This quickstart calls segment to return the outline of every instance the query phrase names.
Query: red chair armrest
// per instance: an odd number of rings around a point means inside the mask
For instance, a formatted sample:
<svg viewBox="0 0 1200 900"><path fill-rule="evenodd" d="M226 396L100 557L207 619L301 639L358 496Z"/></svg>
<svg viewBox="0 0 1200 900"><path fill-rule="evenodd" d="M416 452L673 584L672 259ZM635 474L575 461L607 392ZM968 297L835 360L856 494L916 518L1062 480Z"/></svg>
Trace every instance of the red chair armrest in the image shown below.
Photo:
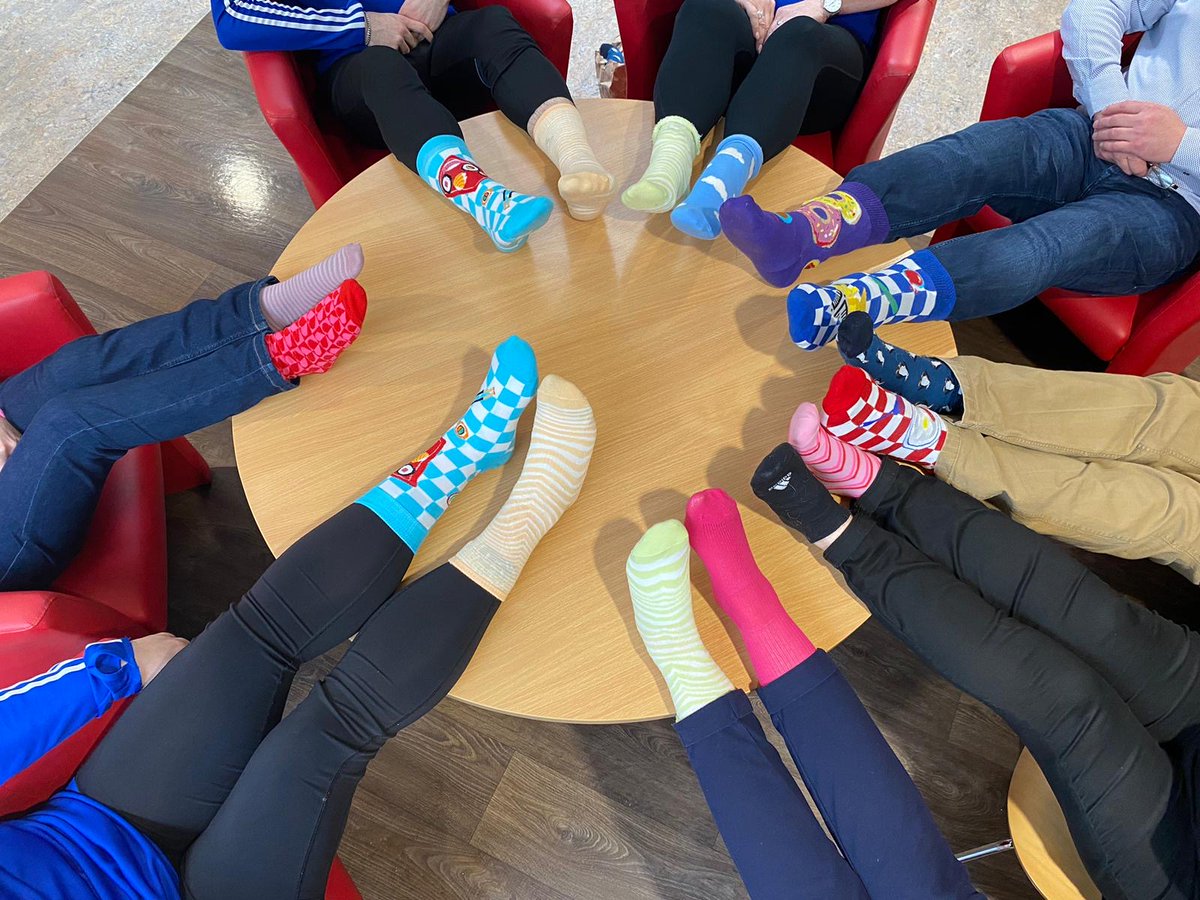
<svg viewBox="0 0 1200 900"><path fill-rule="evenodd" d="M45 271L38 271L0 279L0 334L5 350L0 356L0 378L9 377L40 361L66 343L79 337L96 333L92 326L58 278Z"/></svg>
<svg viewBox="0 0 1200 900"><path fill-rule="evenodd" d="M550 61L566 79L568 70L573 30L573 12L567 0L454 0L455 7L464 11L492 5L503 5L511 11L516 19L534 39Z"/></svg>
<svg viewBox="0 0 1200 900"><path fill-rule="evenodd" d="M1187 277L1143 296L1135 321L1133 333L1129 341L1114 358L1109 368L1110 372L1142 375L1163 372L1180 373L1200 356L1200 269Z"/></svg>
<svg viewBox="0 0 1200 900"><path fill-rule="evenodd" d="M323 133L315 119L296 55L284 52L245 52L243 56L264 119L288 152L297 162L299 171L315 206L319 207L342 187L345 181Z"/></svg>
<svg viewBox="0 0 1200 900"><path fill-rule="evenodd" d="M658 71L671 39L675 19L683 0L615 0L614 5L625 58L628 83L628 99L651 100Z"/></svg>
<svg viewBox="0 0 1200 900"><path fill-rule="evenodd" d="M898 106L917 70L935 11L936 0L900 0L887 10L882 27L882 37L874 63L854 109L838 137L834 166L840 173L847 173L856 166L879 158Z"/></svg>

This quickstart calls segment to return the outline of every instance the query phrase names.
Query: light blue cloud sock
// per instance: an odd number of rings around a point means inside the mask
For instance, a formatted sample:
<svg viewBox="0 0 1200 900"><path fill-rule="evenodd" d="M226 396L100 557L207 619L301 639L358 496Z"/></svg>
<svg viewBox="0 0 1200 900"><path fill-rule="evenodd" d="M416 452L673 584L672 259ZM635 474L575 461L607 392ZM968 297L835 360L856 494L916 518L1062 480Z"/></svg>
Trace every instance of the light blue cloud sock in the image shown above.
<svg viewBox="0 0 1200 900"><path fill-rule="evenodd" d="M474 219L502 252L513 252L525 245L528 235L546 223L553 209L553 203L549 198L512 191L487 176L471 156L465 142L456 135L442 135L430 139L422 147L417 158L417 171L435 190Z"/></svg>
<svg viewBox="0 0 1200 900"><path fill-rule="evenodd" d="M536 358L531 346L514 335L500 345L494 353L489 371L475 400L461 419L426 451L398 469L356 502L374 511L416 554L429 530L445 511L451 499L478 473L504 464L512 457L518 419L536 392L538 377Z"/></svg>
<svg viewBox="0 0 1200 900"><path fill-rule="evenodd" d="M762 149L754 138L743 134L736 134L725 137L684 201L671 212L671 220L677 229L692 237L711 240L722 233L717 211L727 199L741 195L749 181L758 175L763 163Z"/></svg>

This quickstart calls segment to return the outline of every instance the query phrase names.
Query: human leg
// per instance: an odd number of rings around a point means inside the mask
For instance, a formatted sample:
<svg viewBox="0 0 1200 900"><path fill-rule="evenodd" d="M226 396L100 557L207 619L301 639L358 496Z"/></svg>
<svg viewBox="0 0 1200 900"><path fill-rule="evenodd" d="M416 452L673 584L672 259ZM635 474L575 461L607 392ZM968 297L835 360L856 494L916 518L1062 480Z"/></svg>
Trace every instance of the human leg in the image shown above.
<svg viewBox="0 0 1200 900"><path fill-rule="evenodd" d="M752 260L765 280L778 287L793 285L803 270L824 260L865 246L920 234L973 214L988 205L1017 222L1077 200L1102 173L1106 165L1096 159L1090 140L1091 121L1073 110L1048 110L1029 117L982 123L853 169L838 189L783 216L761 210L748 195L733 199L721 209L721 221L728 238Z"/></svg>
<svg viewBox="0 0 1200 900"><path fill-rule="evenodd" d="M866 65L864 48L847 30L800 16L785 23L769 38L730 101L725 120L725 138L684 201L670 215L677 228L694 237L713 239L722 231L717 211L727 199L741 195L749 181L757 175L762 164L782 152L809 122L834 127L848 116L862 83Z"/></svg>
<svg viewBox="0 0 1200 900"><path fill-rule="evenodd" d="M854 518L826 551L826 558L842 571L852 589L882 622L951 682L990 706L1010 724L1030 749L1053 787L1085 865L1105 896L1130 900L1146 897L1190 898L1195 869L1191 820L1167 754L1103 677L1055 639L1007 615L903 538L864 518ZM813 516L827 515L832 498L801 508L769 490L787 477L789 485L815 483L800 461L778 449L765 460L753 480L756 493L790 525L812 529Z"/></svg>
<svg viewBox="0 0 1200 900"><path fill-rule="evenodd" d="M642 178L623 193L622 203L636 210L653 213L670 211L687 191L694 162L698 156L702 137L712 130L727 108L735 86L750 68L757 56L754 35L745 11L733 0L685 0L676 15L672 38L655 80L655 125L650 162Z"/></svg>

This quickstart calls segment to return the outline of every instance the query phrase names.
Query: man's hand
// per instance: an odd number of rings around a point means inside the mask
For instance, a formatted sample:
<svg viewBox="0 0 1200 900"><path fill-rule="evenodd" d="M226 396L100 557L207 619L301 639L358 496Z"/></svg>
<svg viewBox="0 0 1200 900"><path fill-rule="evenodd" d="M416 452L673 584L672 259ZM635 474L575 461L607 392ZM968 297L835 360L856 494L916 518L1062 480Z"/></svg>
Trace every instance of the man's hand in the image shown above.
<svg viewBox="0 0 1200 900"><path fill-rule="evenodd" d="M746 11L750 21L757 50L761 50L773 23L775 15L775 0L737 0L738 4Z"/></svg>
<svg viewBox="0 0 1200 900"><path fill-rule="evenodd" d="M370 46L386 46L406 54L415 48L422 40L431 41L433 36L432 31L426 24L402 14L367 12L366 17L370 25L371 37Z"/></svg>
<svg viewBox="0 0 1200 900"><path fill-rule="evenodd" d="M1149 169L1149 164L1144 160L1138 157L1129 155L1108 153L1097 149L1096 154L1099 158L1116 165L1126 174L1134 177L1141 178L1147 176Z"/></svg>
<svg viewBox="0 0 1200 900"><path fill-rule="evenodd" d="M15 450L22 434L6 418L0 418L0 469L2 469Z"/></svg>
<svg viewBox="0 0 1200 900"><path fill-rule="evenodd" d="M1175 155L1186 133L1187 126L1173 109L1164 105L1141 101L1123 101L1109 106L1097 114L1094 119L1093 140L1097 157L1119 163L1119 157L1133 157L1145 164L1169 163ZM1123 171L1131 174L1122 164Z"/></svg>
<svg viewBox="0 0 1200 900"><path fill-rule="evenodd" d="M813 19L820 23L828 22L829 14L825 9L823 0L800 0L800 2L786 6L776 14L767 35L768 40L783 24L793 19L803 17Z"/></svg>
<svg viewBox="0 0 1200 900"><path fill-rule="evenodd" d="M140 671L143 688L155 677L156 677L177 653L187 646L188 641L167 633L159 633L136 639L131 641L136 663Z"/></svg>
<svg viewBox="0 0 1200 900"><path fill-rule="evenodd" d="M405 0L400 11L401 15L424 24L429 30L431 34L437 30L445 19L448 11L449 0Z"/></svg>

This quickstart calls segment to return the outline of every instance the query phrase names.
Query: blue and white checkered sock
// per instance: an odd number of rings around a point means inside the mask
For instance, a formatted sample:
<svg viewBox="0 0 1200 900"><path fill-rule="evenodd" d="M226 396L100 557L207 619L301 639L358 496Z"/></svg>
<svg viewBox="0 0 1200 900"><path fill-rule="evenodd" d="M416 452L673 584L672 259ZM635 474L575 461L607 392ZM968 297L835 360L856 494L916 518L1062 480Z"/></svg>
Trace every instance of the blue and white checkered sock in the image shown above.
<svg viewBox="0 0 1200 900"><path fill-rule="evenodd" d="M429 139L418 152L417 171L434 189L475 219L501 252L513 252L525 245L528 235L546 223L553 209L553 203L549 198L512 191L487 176L473 159L464 141L456 135L442 135Z"/></svg>
<svg viewBox="0 0 1200 900"><path fill-rule="evenodd" d="M477 473L503 465L512 456L518 419L536 392L538 378L536 358L531 346L514 335L499 346L493 356L488 374L475 400L461 419L426 451L401 467L356 502L374 511L415 553L431 528L445 511L450 501Z"/></svg>
<svg viewBox="0 0 1200 900"><path fill-rule="evenodd" d="M672 211L671 220L677 229L692 237L713 240L722 232L717 211L726 200L741 195L749 181L758 175L763 163L762 149L754 138L742 133L726 136L718 146L712 158L683 202Z"/></svg>
<svg viewBox="0 0 1200 900"><path fill-rule="evenodd" d="M823 346L836 336L840 324L850 312L866 311L874 325L911 321L945 320L955 305L955 289L948 272L930 251L920 251L879 272L853 274L824 286L802 283L793 288L788 297L789 328L792 339L801 349L810 350Z"/></svg>

